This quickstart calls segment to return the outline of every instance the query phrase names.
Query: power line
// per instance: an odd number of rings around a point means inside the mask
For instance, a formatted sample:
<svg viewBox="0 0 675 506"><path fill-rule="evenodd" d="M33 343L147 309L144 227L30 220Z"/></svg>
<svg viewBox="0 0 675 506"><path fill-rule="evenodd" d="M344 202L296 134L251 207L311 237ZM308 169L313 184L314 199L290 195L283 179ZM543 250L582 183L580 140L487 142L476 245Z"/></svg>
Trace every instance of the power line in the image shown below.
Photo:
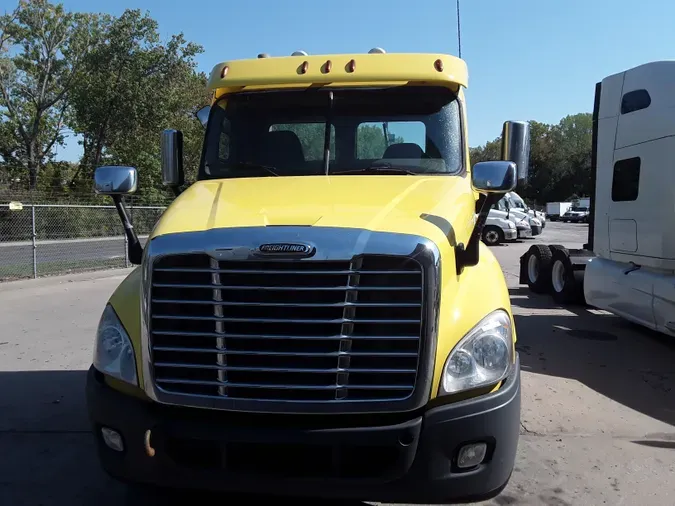
<svg viewBox="0 0 675 506"><path fill-rule="evenodd" d="M461 57L461 34L460 13L460 0L456 0L457 20L457 25L458 47L458 55L460 59Z"/></svg>

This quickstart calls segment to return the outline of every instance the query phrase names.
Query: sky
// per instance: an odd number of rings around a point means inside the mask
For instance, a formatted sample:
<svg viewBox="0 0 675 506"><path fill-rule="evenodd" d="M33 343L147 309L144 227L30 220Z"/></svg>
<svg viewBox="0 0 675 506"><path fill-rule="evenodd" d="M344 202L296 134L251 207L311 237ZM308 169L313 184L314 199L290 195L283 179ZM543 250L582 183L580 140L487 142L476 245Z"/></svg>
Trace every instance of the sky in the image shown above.
<svg viewBox="0 0 675 506"><path fill-rule="evenodd" d="M592 111L594 84L606 76L654 60L673 59L675 48L675 1L666 0L461 0L461 55L469 67L469 85L466 93L470 146L476 146L498 137L504 120L534 120L555 124L565 115ZM273 55L289 55L300 48L311 54L364 53L374 47L382 47L388 52L422 52L458 54L456 0L249 0L245 1L209 0L61 0L68 10L106 12L119 15L128 7L146 11L158 21L162 37L183 31L187 39L201 44L205 50L198 58L199 69L208 73L216 63L226 60L255 57L261 51ZM76 160L81 150L72 139L57 155L59 159ZM0 0L0 12L14 7L15 0Z"/></svg>

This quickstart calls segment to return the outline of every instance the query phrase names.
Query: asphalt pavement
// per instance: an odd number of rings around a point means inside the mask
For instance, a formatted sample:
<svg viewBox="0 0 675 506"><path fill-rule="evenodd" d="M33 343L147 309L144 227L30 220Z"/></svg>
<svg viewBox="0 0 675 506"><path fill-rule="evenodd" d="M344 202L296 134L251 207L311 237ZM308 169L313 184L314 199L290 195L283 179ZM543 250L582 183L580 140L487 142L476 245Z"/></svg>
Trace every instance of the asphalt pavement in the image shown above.
<svg viewBox="0 0 675 506"><path fill-rule="evenodd" d="M522 366L522 427L516 468L506 491L485 505L654 505L675 504L675 371L675 342L594 309L557 307L548 296L534 296L518 284L518 257L535 241L578 247L586 241L586 225L550 223L539 237L491 249L501 263L511 293ZM237 496L179 495L145 497L129 493L127 488L104 475L98 466L87 422L83 391L85 372L91 362L92 342L99 315L109 295L129 271L124 269L0 284L0 450L0 506L85 506L220 504L243 505L284 500L289 503L323 506L334 503Z"/></svg>
<svg viewBox="0 0 675 506"><path fill-rule="evenodd" d="M36 244L36 259L39 272L48 274L70 268L100 266L111 266L110 261L115 259L122 266L124 261L126 244L123 236L113 237L91 238L86 239L38 240ZM19 242L0 242L0 278L17 273L25 273L27 269L32 273L33 259L33 244L29 240ZM147 236L140 237L142 245L146 242Z"/></svg>

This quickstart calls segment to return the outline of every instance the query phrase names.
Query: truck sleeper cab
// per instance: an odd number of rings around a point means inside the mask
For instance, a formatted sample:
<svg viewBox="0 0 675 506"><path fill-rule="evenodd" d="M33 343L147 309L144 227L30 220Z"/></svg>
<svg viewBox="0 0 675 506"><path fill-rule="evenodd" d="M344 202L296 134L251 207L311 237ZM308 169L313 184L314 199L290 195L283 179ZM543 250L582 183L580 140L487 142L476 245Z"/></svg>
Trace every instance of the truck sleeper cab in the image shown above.
<svg viewBox="0 0 675 506"><path fill-rule="evenodd" d="M675 336L675 237L673 233L675 188L675 172L671 168L671 160L675 152L675 117L672 113L675 102L672 90L675 85L675 61L657 61L647 63L604 78L596 87L593 121L592 181L593 189L590 202L588 243L581 249L568 250L557 246L538 245L521 257L521 282L537 292L551 292L556 300L563 303L586 303L667 335ZM579 199L579 206L585 206L585 199Z"/></svg>
<svg viewBox="0 0 675 506"><path fill-rule="evenodd" d="M490 206L526 175L529 134L526 123L505 123L504 160L469 166L463 91L467 78L465 62L447 55L374 55L297 56L233 61L215 66L209 83L215 98L204 119L206 130L198 180L182 191L181 133L167 130L162 137L163 178L179 194L157 223L143 250L129 225L122 195L136 191L136 170L128 167L101 167L95 171L95 191L112 195L129 239L129 257L139 265L114 292L101 318L87 384L87 404L101 464L109 474L123 481L163 486L395 502L463 502L496 496L507 484L514 465L520 422L520 369L508 292L499 263L480 240Z"/></svg>

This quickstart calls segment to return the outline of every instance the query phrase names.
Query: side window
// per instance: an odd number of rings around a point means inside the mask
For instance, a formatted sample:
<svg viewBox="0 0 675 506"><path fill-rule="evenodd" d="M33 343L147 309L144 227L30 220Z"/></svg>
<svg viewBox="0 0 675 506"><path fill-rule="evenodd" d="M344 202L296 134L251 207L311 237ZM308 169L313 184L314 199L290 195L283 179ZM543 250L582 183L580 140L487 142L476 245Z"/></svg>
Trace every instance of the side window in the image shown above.
<svg viewBox="0 0 675 506"><path fill-rule="evenodd" d="M647 108L651 103L651 98L646 89L640 89L623 94L621 106L621 114L625 114Z"/></svg>
<svg viewBox="0 0 675 506"><path fill-rule="evenodd" d="M638 157L616 161L614 165L612 185L612 199L614 202L629 201L634 201L638 199L641 159Z"/></svg>
<svg viewBox="0 0 675 506"><path fill-rule="evenodd" d="M326 124L322 122L315 122L313 123L301 123L275 124L270 126L269 131L290 131L296 134L299 139L303 149L304 155L306 161L312 161L323 160L324 153L325 131ZM330 159L334 161L336 157L335 140L335 128L331 124L330 149Z"/></svg>
<svg viewBox="0 0 675 506"><path fill-rule="evenodd" d="M357 129L356 144L356 158L369 160L382 158L388 146L393 144L410 143L418 145L424 153L425 149L426 141L426 128L423 122L416 121L399 121L395 122L377 122L361 123ZM385 139L385 131L388 138L389 139Z"/></svg>

